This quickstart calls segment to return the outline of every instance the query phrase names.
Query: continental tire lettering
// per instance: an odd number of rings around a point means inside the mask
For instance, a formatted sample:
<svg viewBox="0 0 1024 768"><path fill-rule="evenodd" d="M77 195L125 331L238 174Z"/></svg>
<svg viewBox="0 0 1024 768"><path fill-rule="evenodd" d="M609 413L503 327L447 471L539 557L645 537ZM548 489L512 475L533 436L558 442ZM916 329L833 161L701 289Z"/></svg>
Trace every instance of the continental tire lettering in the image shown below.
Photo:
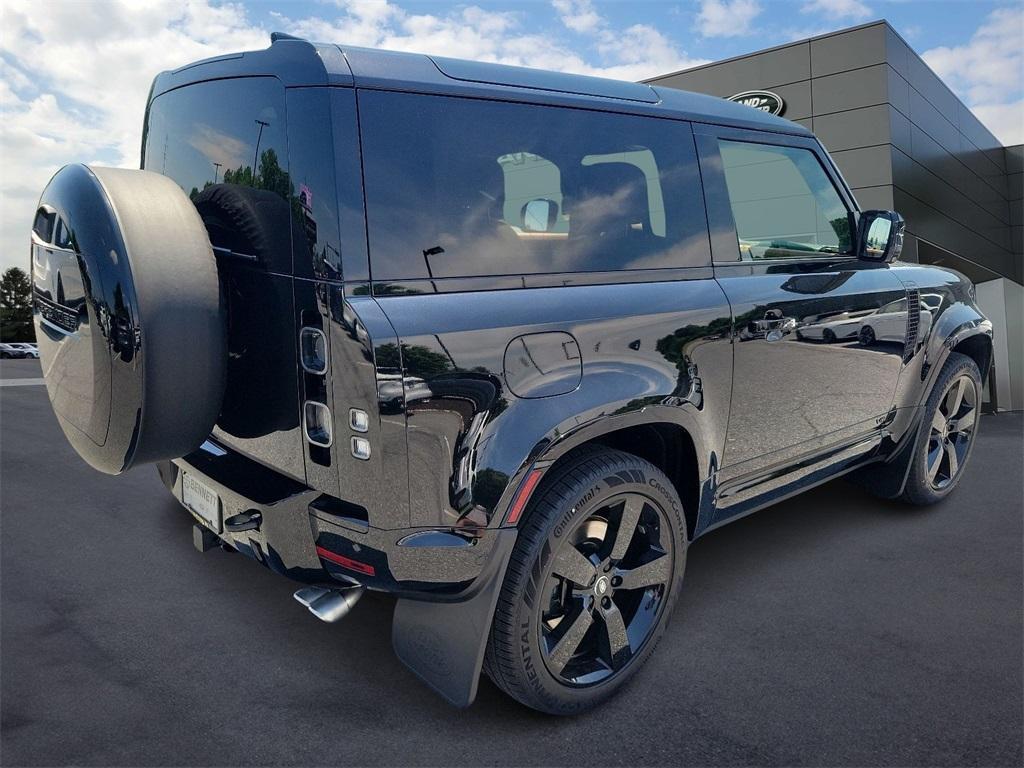
<svg viewBox="0 0 1024 768"><path fill-rule="evenodd" d="M553 536L560 539L564 532L565 528L574 517L578 509L590 501L601 490L599 486L594 486L585 493L566 511L553 529Z"/></svg>
<svg viewBox="0 0 1024 768"><path fill-rule="evenodd" d="M674 512L678 515L679 511L678 507L674 500L673 495L656 478L652 478L646 483L651 487L657 490L670 504Z"/></svg>

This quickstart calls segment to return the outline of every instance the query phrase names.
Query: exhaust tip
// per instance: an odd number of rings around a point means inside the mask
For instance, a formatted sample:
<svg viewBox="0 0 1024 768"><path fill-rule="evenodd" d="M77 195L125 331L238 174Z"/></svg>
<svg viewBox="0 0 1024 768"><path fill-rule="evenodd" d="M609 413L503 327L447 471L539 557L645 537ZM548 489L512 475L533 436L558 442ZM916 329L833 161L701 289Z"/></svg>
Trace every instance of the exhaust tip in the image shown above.
<svg viewBox="0 0 1024 768"><path fill-rule="evenodd" d="M296 601L307 607L314 616L328 623L334 623L344 618L360 599L365 591L365 587L359 586L338 590L315 587L307 587L297 590L293 596Z"/></svg>
<svg viewBox="0 0 1024 768"><path fill-rule="evenodd" d="M346 616L359 600L365 591L365 587L359 586L343 590L330 590L308 606L309 611L318 618L329 623L337 622Z"/></svg>
<svg viewBox="0 0 1024 768"><path fill-rule="evenodd" d="M308 608L313 602L327 594L330 590L319 587L307 587L298 590L293 594L293 598L302 605Z"/></svg>

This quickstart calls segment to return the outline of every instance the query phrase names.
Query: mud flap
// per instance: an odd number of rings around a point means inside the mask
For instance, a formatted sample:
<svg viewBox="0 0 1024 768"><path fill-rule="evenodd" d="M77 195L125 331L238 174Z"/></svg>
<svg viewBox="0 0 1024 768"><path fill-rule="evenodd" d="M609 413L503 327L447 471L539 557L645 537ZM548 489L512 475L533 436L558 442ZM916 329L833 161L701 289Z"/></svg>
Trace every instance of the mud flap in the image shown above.
<svg viewBox="0 0 1024 768"><path fill-rule="evenodd" d="M451 602L432 602L402 598L398 600L393 616L392 641L394 650L399 659L427 685L456 707L468 707L475 699L493 613L518 531L513 528L500 530L494 547L482 573L466 594Z"/></svg>
<svg viewBox="0 0 1024 768"><path fill-rule="evenodd" d="M914 418L914 425L907 433L902 443L885 462L870 464L849 474L848 479L883 499L894 499L900 496L905 488L911 465L922 435L921 415Z"/></svg>

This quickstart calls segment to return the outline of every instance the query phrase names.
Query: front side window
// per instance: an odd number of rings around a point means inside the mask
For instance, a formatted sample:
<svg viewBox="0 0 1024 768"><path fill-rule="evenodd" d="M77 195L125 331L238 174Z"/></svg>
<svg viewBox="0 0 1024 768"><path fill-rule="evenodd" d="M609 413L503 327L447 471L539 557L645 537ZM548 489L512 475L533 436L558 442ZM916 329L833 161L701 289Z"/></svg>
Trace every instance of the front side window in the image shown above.
<svg viewBox="0 0 1024 768"><path fill-rule="evenodd" d="M742 259L803 258L825 254L846 254L852 251L850 213L814 153L807 149L724 140L719 140L719 148Z"/></svg>
<svg viewBox="0 0 1024 768"><path fill-rule="evenodd" d="M359 95L372 270L375 281L452 277L606 271L701 266L710 262L703 205L691 134L686 123L616 114L468 99L369 91Z"/></svg>

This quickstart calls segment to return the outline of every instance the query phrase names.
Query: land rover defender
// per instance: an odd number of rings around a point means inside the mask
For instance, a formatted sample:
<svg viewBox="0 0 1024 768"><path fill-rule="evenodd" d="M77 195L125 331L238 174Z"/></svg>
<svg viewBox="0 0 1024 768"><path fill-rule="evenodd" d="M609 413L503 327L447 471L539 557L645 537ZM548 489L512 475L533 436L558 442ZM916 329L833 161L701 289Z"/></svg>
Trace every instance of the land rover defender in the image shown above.
<svg viewBox="0 0 1024 768"><path fill-rule="evenodd" d="M845 473L880 496L919 505L940 501L957 486L971 453L991 350L991 326L976 306L972 284L954 271L899 261L904 223L893 211L861 211L822 144L804 127L742 104L666 88L437 57L316 44L276 34L269 49L211 59L157 76L147 104L140 171L67 165L43 191L31 237L35 324L49 397L67 439L90 465L113 475L150 462L194 519L193 538L200 551L226 546L299 583L295 598L322 620L338 621L368 589L396 595L392 643L401 660L451 703L471 704L482 669L513 698L547 713L573 713L596 705L632 677L653 649L679 596L688 544L724 523Z"/></svg>

